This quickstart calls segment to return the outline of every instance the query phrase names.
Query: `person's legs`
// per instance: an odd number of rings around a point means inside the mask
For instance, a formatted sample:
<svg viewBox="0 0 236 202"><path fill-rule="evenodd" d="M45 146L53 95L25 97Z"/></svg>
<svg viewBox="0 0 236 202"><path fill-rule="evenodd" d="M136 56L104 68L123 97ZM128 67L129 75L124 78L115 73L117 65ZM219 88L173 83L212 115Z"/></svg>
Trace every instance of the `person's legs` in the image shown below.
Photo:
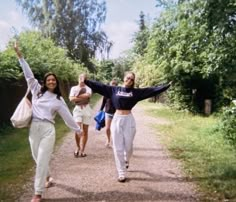
<svg viewBox="0 0 236 202"><path fill-rule="evenodd" d="M83 134L81 138L82 139L81 150L79 151L81 151L80 155L81 157L85 157L86 155L84 151L85 151L86 144L88 139L88 131L89 125L83 124Z"/></svg>
<svg viewBox="0 0 236 202"><path fill-rule="evenodd" d="M82 127L82 125L83 115L81 106L76 106L73 111L73 117L74 119L80 127L81 129ZM75 133L75 139L77 148L75 149L74 153L74 157L77 157L75 158L79 157L80 148L82 147L80 147L81 141L81 137Z"/></svg>
<svg viewBox="0 0 236 202"><path fill-rule="evenodd" d="M41 139L41 134L39 133L40 129L40 124L41 123L32 121L29 131L29 139L30 145L32 156L36 164L37 160L38 152L38 150Z"/></svg>
<svg viewBox="0 0 236 202"><path fill-rule="evenodd" d="M37 166L37 159L39 146L41 139L41 134L39 132L40 127L40 123L38 122L32 122L30 127L29 134L29 139L30 145L32 156ZM35 194L32 199L31 202L37 202L41 200L41 194Z"/></svg>
<svg viewBox="0 0 236 202"><path fill-rule="evenodd" d="M87 105L83 107L82 111L83 117L82 116L83 130L83 134L81 138L82 143L81 146L81 152L80 156L83 157L87 156L86 155L85 153L85 149L88 139L88 132L90 121L91 123L92 110L89 105L88 103Z"/></svg>
<svg viewBox="0 0 236 202"><path fill-rule="evenodd" d="M29 138L32 151L33 157L36 161L36 170L34 186L35 191L35 195L32 200L32 201L36 201L41 198L41 196L44 190L45 186L46 179L48 175L49 165L50 158L53 151L53 149L55 141L55 129L53 124L46 122L35 122L31 124L33 125L30 129L30 136ZM37 141L39 140L39 144L35 143L35 141Z"/></svg>
<svg viewBox="0 0 236 202"><path fill-rule="evenodd" d="M121 115L115 115L111 124L111 131L113 142L113 150L115 159L116 167L118 174L119 178L125 178L125 168L124 151L125 151L124 144L124 140L123 127L125 120L125 116Z"/></svg>
<svg viewBox="0 0 236 202"><path fill-rule="evenodd" d="M75 139L77 148L74 152L74 156L77 157L79 156L80 148L80 139L83 137L80 137L76 132L75 134ZM77 123L80 127L81 129L82 127L82 123L81 122L77 122Z"/></svg>
<svg viewBox="0 0 236 202"><path fill-rule="evenodd" d="M125 147L125 151L124 156L126 163L126 168L130 167L129 166L129 161L132 155L133 151L133 142L136 132L136 124L134 118L132 114L130 114L125 123L124 127L124 131Z"/></svg>
<svg viewBox="0 0 236 202"><path fill-rule="evenodd" d="M105 121L106 133L107 139L106 146L109 147L111 146L111 128L110 130L111 127L112 117L108 115L107 114Z"/></svg>

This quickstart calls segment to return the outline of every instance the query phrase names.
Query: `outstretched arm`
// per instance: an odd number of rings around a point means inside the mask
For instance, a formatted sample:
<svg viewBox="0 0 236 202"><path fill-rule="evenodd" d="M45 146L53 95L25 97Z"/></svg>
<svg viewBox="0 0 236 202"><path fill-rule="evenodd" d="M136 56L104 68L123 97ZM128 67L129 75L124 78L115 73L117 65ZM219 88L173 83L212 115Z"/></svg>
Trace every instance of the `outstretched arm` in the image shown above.
<svg viewBox="0 0 236 202"><path fill-rule="evenodd" d="M78 124L74 121L73 116L72 116L70 111L63 98L61 97L62 104L61 105L58 110L59 115L61 116L65 123L70 129L74 130L77 134L82 135L81 133L81 129Z"/></svg>
<svg viewBox="0 0 236 202"><path fill-rule="evenodd" d="M41 87L37 80L36 80L32 71L28 64L24 59L20 50L19 49L18 43L16 42L15 41L14 48L14 49L18 58L24 74L26 80L29 88L31 89L32 93L37 92L39 91Z"/></svg>
<svg viewBox="0 0 236 202"><path fill-rule="evenodd" d="M141 100L151 97L155 96L165 91L169 88L172 83L173 82L169 82L168 84L153 87L143 88L137 89L139 96L139 100Z"/></svg>
<svg viewBox="0 0 236 202"><path fill-rule="evenodd" d="M89 80L85 77L87 76L84 76L80 78L81 80L82 81L88 86L96 93L98 93L108 98L110 98L112 95L112 90L113 86L106 85L100 82Z"/></svg>

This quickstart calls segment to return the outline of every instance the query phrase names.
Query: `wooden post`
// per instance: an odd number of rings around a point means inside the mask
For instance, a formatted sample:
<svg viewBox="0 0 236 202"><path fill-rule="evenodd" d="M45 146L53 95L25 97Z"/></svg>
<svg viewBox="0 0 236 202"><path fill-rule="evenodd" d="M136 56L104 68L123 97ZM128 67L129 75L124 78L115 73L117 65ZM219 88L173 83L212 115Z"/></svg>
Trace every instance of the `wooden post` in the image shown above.
<svg viewBox="0 0 236 202"><path fill-rule="evenodd" d="M204 111L204 112L206 115L210 115L211 113L212 105L212 101L210 99L206 99L204 102L204 108L205 106Z"/></svg>

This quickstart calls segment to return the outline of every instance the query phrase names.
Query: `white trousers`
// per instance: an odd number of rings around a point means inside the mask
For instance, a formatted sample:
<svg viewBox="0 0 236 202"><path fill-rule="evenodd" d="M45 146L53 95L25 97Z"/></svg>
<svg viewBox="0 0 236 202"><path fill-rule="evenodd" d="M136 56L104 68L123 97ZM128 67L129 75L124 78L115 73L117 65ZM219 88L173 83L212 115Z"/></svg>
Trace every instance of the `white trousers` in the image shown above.
<svg viewBox="0 0 236 202"><path fill-rule="evenodd" d="M133 141L135 136L136 130L136 124L134 118L132 114L126 115L121 115L115 114L112 121L111 126L111 132L113 140L113 149L118 176L121 177L125 177L126 169L125 161L129 161L131 156L133 152Z"/></svg>
<svg viewBox="0 0 236 202"><path fill-rule="evenodd" d="M46 179L49 174L49 163L54 146L55 140L55 129L53 124L49 122L43 121L35 121L33 120L30 127L29 135L29 139L32 155L36 163L36 171L34 185L35 195L42 195L43 191L44 191Z"/></svg>

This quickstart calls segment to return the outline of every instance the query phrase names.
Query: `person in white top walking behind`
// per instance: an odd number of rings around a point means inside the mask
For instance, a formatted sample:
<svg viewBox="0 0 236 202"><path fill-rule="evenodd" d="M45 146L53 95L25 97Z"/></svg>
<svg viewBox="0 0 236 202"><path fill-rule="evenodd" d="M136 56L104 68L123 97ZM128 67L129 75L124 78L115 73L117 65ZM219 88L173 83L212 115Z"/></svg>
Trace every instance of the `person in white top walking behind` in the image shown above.
<svg viewBox="0 0 236 202"><path fill-rule="evenodd" d="M48 185L50 181L49 168L49 164L55 141L55 136L54 119L57 113L62 117L68 127L75 131L77 135L81 135L81 131L79 127L74 120L64 100L61 95L59 87L59 82L55 74L48 72L44 77L43 83L44 84L40 85L37 79L35 79L34 75L29 66L22 56L21 52L20 52L17 44L16 42L14 48L19 60L20 64L22 68L28 86L32 94L32 111L33 109L32 120L29 130L29 139L32 155L36 163L36 171L34 184L34 188L35 192L31 202L40 202L44 191L45 185L49 186Z"/></svg>
<svg viewBox="0 0 236 202"><path fill-rule="evenodd" d="M74 86L71 88L69 98L71 102L75 104L75 107L73 111L73 115L74 119L77 123L83 130L83 134L82 137L78 136L75 132L75 138L77 147L75 151L74 152L74 157L78 158L79 157L86 157L85 149L88 138L88 130L92 115L92 110L89 103L90 102L90 98L92 94L92 90L82 82L80 78L85 76L85 74L84 73L79 75L78 80L78 85Z"/></svg>

